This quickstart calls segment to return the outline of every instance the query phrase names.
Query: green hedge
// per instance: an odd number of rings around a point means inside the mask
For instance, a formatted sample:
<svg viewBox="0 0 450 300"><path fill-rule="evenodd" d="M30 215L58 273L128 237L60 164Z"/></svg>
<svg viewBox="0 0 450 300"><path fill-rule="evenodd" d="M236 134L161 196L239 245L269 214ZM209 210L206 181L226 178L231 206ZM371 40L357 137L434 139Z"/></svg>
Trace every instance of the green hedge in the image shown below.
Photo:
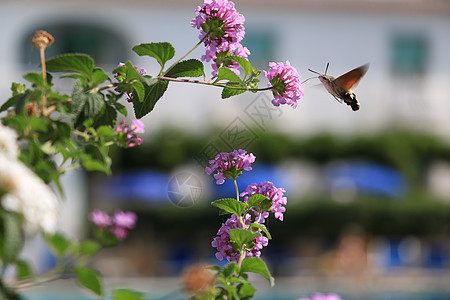
<svg viewBox="0 0 450 300"><path fill-rule="evenodd" d="M289 158L306 159L320 164L339 159L361 159L384 164L397 169L406 176L414 183L418 183L422 180L423 171L432 160L440 159L450 161L450 144L433 135L396 130L375 134L368 134L351 137L341 137L325 133L307 137L292 138L279 134L255 130L258 138L246 149L255 154L258 162L276 163ZM131 149L117 150L114 168L118 169L137 168L150 168L164 170L169 170L194 159L205 147L208 143L217 139L219 131L214 131L209 134L201 136L172 129L166 129L151 135L142 146ZM230 151L224 147L221 151Z"/></svg>

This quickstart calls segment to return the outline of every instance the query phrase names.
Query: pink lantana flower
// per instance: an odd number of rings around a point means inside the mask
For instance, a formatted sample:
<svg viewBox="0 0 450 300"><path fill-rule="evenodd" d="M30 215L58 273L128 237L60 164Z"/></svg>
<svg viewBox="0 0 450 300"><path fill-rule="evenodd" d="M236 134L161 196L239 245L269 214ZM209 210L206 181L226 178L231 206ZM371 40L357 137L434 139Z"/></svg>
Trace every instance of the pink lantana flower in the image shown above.
<svg viewBox="0 0 450 300"><path fill-rule="evenodd" d="M99 229L104 230L108 230L119 240L124 240L128 236L129 230L134 228L136 224L137 220L137 216L134 212L128 211L117 210L111 218L106 212L99 210L93 210L89 215L89 220L93 222Z"/></svg>
<svg viewBox="0 0 450 300"><path fill-rule="evenodd" d="M219 57L228 54L237 56L247 58L250 53L248 49L240 44L245 35L245 29L243 25L245 20L244 16L237 12L232 1L224 0L219 0L213 1L209 0L205 0L203 5L198 7L195 11L197 15L191 22L191 26L200 30L199 40L204 39L204 44L207 52L201 57L202 61L208 62L212 60L213 76L217 76L217 70L221 67L225 66L229 68L239 76L239 64L233 61L229 62L221 60Z"/></svg>
<svg viewBox="0 0 450 300"><path fill-rule="evenodd" d="M235 150L229 153L225 152L216 155L215 159L209 161L210 164L211 165L205 168L205 172L210 175L214 173L214 177L217 184L223 184L226 179L235 179L242 174L242 170L248 171L252 169L251 164L255 161L255 157L252 153L248 154L245 150L239 149L240 150Z"/></svg>
<svg viewBox="0 0 450 300"><path fill-rule="evenodd" d="M284 188L277 188L272 182L264 181L256 185L255 183L248 186L245 191L240 194L241 197L244 197L244 201L247 202L248 198L255 194L260 194L269 198L273 202L269 210L274 213L275 218L283 222L284 213L286 209L285 206L287 203L287 198L284 196L285 190ZM269 216L269 212L264 212L260 218L265 219ZM256 212L254 213L257 215L260 213Z"/></svg>
<svg viewBox="0 0 450 300"><path fill-rule="evenodd" d="M130 128L125 119L124 119L116 126L115 130L118 134L119 136L118 138L122 145L124 144L129 148L137 146L142 144L143 140L142 138L137 136L136 133L144 133L144 123L140 120L133 120Z"/></svg>
<svg viewBox="0 0 450 300"><path fill-rule="evenodd" d="M297 102L304 94L304 90L301 85L300 76L297 71L294 67L290 65L289 61L286 61L286 65L281 62L275 63L273 62L269 63L270 70L264 71L264 76L268 78L269 82L269 87L273 87L272 91L274 98L272 102L274 106L278 106L281 104L286 104L290 105L294 108L296 108L298 103Z"/></svg>
<svg viewBox="0 0 450 300"><path fill-rule="evenodd" d="M231 229L242 228L241 224L237 215L233 214L230 218L225 221L217 232L217 236L213 240L211 245L217 249L217 251L215 255L218 260L222 261L224 258L231 262L232 261L238 261L241 254L233 250L233 248L230 243L231 241L229 233ZM268 245L268 238L264 236L258 236L251 241L255 244L253 248L247 251L246 257L260 257L261 253L260 250L264 247ZM251 217L248 213L244 218L244 222L248 227L252 222Z"/></svg>

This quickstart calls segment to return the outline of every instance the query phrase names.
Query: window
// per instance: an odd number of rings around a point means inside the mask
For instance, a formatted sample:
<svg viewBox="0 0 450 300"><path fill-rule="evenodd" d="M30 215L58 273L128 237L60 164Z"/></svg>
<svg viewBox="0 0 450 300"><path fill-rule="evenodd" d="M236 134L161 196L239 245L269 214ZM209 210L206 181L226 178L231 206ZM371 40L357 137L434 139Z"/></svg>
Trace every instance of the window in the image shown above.
<svg viewBox="0 0 450 300"><path fill-rule="evenodd" d="M117 33L110 29L96 25L69 23L45 25L34 28L27 33L23 39L22 53L21 57L23 65L33 67L40 64L39 52L34 50L30 45L30 38L34 35L35 31L40 29L45 30L54 36L55 42L46 51L46 57L49 58L66 53L84 53L90 55L95 61L97 65L116 65L121 61L127 60L127 45L123 38Z"/></svg>
<svg viewBox="0 0 450 300"><path fill-rule="evenodd" d="M412 76L423 75L427 70L428 56L429 58L428 47L428 43L425 37L419 34L396 34L391 41L391 55L390 59L391 73L398 76Z"/></svg>
<svg viewBox="0 0 450 300"><path fill-rule="evenodd" d="M254 68L258 68L267 69L267 62L273 60L275 51L274 47L275 43L276 45L274 35L269 32L265 31L247 29L245 37L242 42L243 46L247 47L250 50L251 54L249 58Z"/></svg>

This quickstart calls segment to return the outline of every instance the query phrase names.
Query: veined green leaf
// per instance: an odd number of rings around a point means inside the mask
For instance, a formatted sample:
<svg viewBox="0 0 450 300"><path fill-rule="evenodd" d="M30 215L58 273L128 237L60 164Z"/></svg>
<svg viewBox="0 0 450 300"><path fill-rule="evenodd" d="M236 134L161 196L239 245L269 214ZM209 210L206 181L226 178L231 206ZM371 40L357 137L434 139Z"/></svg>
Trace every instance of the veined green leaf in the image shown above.
<svg viewBox="0 0 450 300"><path fill-rule="evenodd" d="M158 43L145 43L137 45L132 48L133 51L140 56L149 56L155 58L161 66L161 68L164 68L165 63L173 57L175 53L175 49L170 43L166 42L160 42Z"/></svg>
<svg viewBox="0 0 450 300"><path fill-rule="evenodd" d="M139 81L134 81L132 84L135 94L136 96L137 94L138 101L141 102L144 100L145 94L145 88L143 83Z"/></svg>
<svg viewBox="0 0 450 300"><path fill-rule="evenodd" d="M104 82L109 78L107 74L100 68L95 68L95 69L92 74L92 78L91 87L95 87Z"/></svg>
<svg viewBox="0 0 450 300"><path fill-rule="evenodd" d="M254 223L253 222L250 226L250 227L253 231L257 231L259 229L263 231L268 239L271 239L271 236L267 228L264 224Z"/></svg>
<svg viewBox="0 0 450 300"><path fill-rule="evenodd" d="M240 299L249 299L253 297L257 290L249 283L243 283L238 286L238 292Z"/></svg>
<svg viewBox="0 0 450 300"><path fill-rule="evenodd" d="M167 77L175 78L182 77L194 77L205 76L203 63L201 61L194 59L190 59L188 60L182 61L178 63L164 75Z"/></svg>
<svg viewBox="0 0 450 300"><path fill-rule="evenodd" d="M230 235L230 239L236 243L240 249L246 244L251 243L254 238L255 238L262 235L258 232L254 232L244 229L238 228L234 228L236 229L231 229L229 233Z"/></svg>
<svg viewBox="0 0 450 300"><path fill-rule="evenodd" d="M250 62L246 59L242 57L236 56L230 56L230 60L231 59L237 62L241 66L245 73L245 77L249 74L251 74L253 70L253 69Z"/></svg>
<svg viewBox="0 0 450 300"><path fill-rule="evenodd" d="M230 87L224 87L221 95L222 99L226 99L232 96L238 95L243 93L247 91L244 89L240 89L230 88L233 87L242 87L241 85L237 84L228 84L226 85Z"/></svg>
<svg viewBox="0 0 450 300"><path fill-rule="evenodd" d="M253 257L249 257L245 259L244 259L242 263L240 273L250 272L262 275L264 277L269 280L271 286L275 285L274 284L274 278L271 276L266 264L264 262L261 258Z"/></svg>
<svg viewBox="0 0 450 300"><path fill-rule="evenodd" d="M220 68L219 68L217 77L216 82L223 80L228 80L230 83L237 84L243 87L246 87L246 85L239 76L227 67L222 67Z"/></svg>
<svg viewBox="0 0 450 300"><path fill-rule="evenodd" d="M235 271L239 271L239 268L235 262L231 262L229 263L223 267L220 273L226 278L232 276Z"/></svg>
<svg viewBox="0 0 450 300"><path fill-rule="evenodd" d="M85 54L64 54L53 58L46 61L46 66L48 71L53 72L72 72L79 73L90 79L92 78L92 73L95 67L95 63L93 59L89 56Z"/></svg>
<svg viewBox="0 0 450 300"><path fill-rule="evenodd" d="M59 257L62 257L66 251L71 245L70 241L60 234L55 234L53 235L48 235L45 237L48 245L55 255Z"/></svg>
<svg viewBox="0 0 450 300"><path fill-rule="evenodd" d="M16 262L17 272L17 276L19 280L20 280L31 277L33 276L33 272L29 265L26 261L20 260Z"/></svg>
<svg viewBox="0 0 450 300"><path fill-rule="evenodd" d="M78 267L76 270L76 275L78 283L83 287L91 291L97 295L101 297L103 293L102 288L102 283L100 280L100 276L98 272L92 269L85 267Z"/></svg>
<svg viewBox="0 0 450 300"><path fill-rule="evenodd" d="M133 101L133 105L136 118L140 119L146 115L153 110L156 103L162 96L166 90L168 85L168 81L160 80L156 80L155 83L149 86L145 86L145 95L142 102L138 101Z"/></svg>
<svg viewBox="0 0 450 300"><path fill-rule="evenodd" d="M44 85L44 81L41 73L33 72L31 72L26 74L22 77L28 81L32 83L36 86L42 86Z"/></svg>
<svg viewBox="0 0 450 300"><path fill-rule="evenodd" d="M83 113L85 118L95 118L99 116L103 111L105 107L105 103L103 94L99 93L91 93L85 90L84 84L80 81L77 81L73 88L72 99L72 110L77 117L77 118ZM79 122L80 120L76 121Z"/></svg>
<svg viewBox="0 0 450 300"><path fill-rule="evenodd" d="M246 203L248 207L252 208L257 206L260 205L263 200L267 199L267 197L261 194L254 194L248 199Z"/></svg>
<svg viewBox="0 0 450 300"><path fill-rule="evenodd" d="M129 61L125 63L125 80L128 82L135 80L142 81L144 80L142 75L134 66L134 65Z"/></svg>
<svg viewBox="0 0 450 300"><path fill-rule="evenodd" d="M118 289L113 291L112 300L145 300L146 298L144 294L144 293L139 292L127 289Z"/></svg>
<svg viewBox="0 0 450 300"><path fill-rule="evenodd" d="M240 216L245 208L245 204L232 198L226 198L222 199L216 200L211 203L211 205L227 212L233 214L237 214L235 215Z"/></svg>

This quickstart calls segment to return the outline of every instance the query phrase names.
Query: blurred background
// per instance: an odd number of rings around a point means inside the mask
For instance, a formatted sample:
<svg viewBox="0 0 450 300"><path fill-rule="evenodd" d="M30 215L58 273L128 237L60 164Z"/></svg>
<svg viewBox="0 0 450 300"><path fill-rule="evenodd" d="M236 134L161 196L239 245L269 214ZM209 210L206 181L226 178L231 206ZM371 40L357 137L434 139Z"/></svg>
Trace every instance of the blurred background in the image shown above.
<svg viewBox="0 0 450 300"><path fill-rule="evenodd" d="M284 221L270 220L268 225L273 238L261 254L276 280L274 289L258 276L254 278L259 292L254 299L295 299L315 291L335 291L348 300L433 300L450 299L450 117L450 58L450 0L342 0L277 0L235 0L237 10L246 17L244 44L252 53L249 59L256 68L267 69L269 61L290 61L304 79L314 75L307 68L323 73L329 61L328 74L336 77L365 63L370 63L369 70L355 91L362 106L358 113L338 103L313 79L304 84L305 94L297 108L271 106L271 92L254 94L248 93L224 100L220 99L220 88L173 83L150 114L143 118L146 128L143 145L135 149L113 149L113 176L80 172L69 172L64 179L67 197L61 227L69 236L81 239L92 235L92 227L87 220L88 211L98 208L112 212L117 209L134 210L139 216L138 225L124 244L104 251L95 257L93 265L103 273L109 286L128 285L147 292L151 299L182 299L185 295L178 293L181 271L194 263L219 264L210 243L224 220L208 202L218 198L234 195L233 186L228 183L218 187L203 171L207 161L219 152L242 148L256 155L254 170L244 174L238 183L241 191L250 183L268 180L287 190L288 203ZM189 25L200 2L180 0L152 1L139 0L119 1L49 1L0 0L0 19L3 25L0 47L0 104L9 99L11 82L24 82L22 75L39 67L39 56L29 40L36 30L43 29L55 36L55 42L48 50L48 57L69 52L86 52L105 70L112 71L117 64L129 60L153 75L158 69L154 61L134 54L130 49L139 43L166 41L175 46L177 59L197 44L199 32ZM72 282L61 282L49 289L29 291L28 299L58 299L58 292L65 291L65 299L91 299L89 295L76 290ZM28 241L23 256L33 258L37 269L44 270L53 264L52 258L36 237ZM70 95L72 79L60 79L57 89ZM204 51L200 46L190 57L199 59ZM129 119L135 118L129 105Z"/></svg>

